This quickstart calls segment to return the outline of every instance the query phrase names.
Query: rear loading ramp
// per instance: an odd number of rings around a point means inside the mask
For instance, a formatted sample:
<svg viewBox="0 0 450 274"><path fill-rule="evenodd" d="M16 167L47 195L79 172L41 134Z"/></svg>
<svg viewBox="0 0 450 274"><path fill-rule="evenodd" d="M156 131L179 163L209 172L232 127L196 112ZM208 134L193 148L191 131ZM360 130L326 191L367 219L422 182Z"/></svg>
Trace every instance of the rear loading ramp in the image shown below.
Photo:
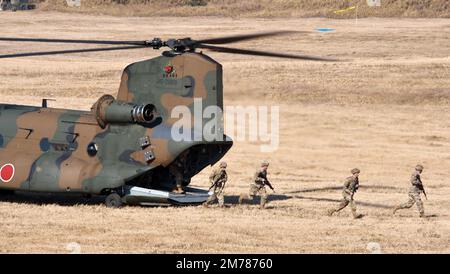
<svg viewBox="0 0 450 274"><path fill-rule="evenodd" d="M125 189L125 194L122 199L124 203L134 205L193 205L200 204L206 201L210 195L208 191L200 189L189 187L185 187L185 193L181 194L167 191L138 187L134 186L130 186Z"/></svg>

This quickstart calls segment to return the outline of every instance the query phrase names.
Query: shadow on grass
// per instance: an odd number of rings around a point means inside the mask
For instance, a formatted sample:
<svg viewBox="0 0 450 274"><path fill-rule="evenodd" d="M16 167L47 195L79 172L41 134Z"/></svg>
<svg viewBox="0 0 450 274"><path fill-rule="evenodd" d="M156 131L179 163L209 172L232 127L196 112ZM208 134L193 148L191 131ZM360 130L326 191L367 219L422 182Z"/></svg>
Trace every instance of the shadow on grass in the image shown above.
<svg viewBox="0 0 450 274"><path fill-rule="evenodd" d="M302 189L289 192L287 193L291 194L304 193L315 192L328 191L341 190L344 188L341 186L328 186L330 187L310 188ZM367 189L371 189L371 190L375 189L386 190L395 190L400 192L404 192L404 188L403 188L388 186L368 185L361 185L359 189L362 190Z"/></svg>
<svg viewBox="0 0 450 274"><path fill-rule="evenodd" d="M89 198L84 197L80 194L68 194L40 193L17 191L15 194L8 194L2 193L0 196L0 202L7 202L24 204L45 205L49 205L51 204L63 206L86 205L100 205L104 203L104 196L93 196ZM268 194L268 202L275 201L282 201L292 199L296 199L335 203L339 203L342 199L337 199L317 197L310 197L302 195L295 195L293 196L280 194L274 193L276 194ZM388 209L393 208L394 205L390 205L360 201L356 200L356 205L371 207ZM225 204L230 205L238 205L239 195L225 195ZM256 196L254 200L246 200L244 204L256 205L260 205L260 196ZM304 190L296 191L290 193L314 192L313 188ZM319 191L341 189L341 188L330 187L328 188L319 188ZM438 217L435 215L429 215L426 217Z"/></svg>
<svg viewBox="0 0 450 274"><path fill-rule="evenodd" d="M100 205L104 203L105 196L93 196L89 198L84 197L80 194L74 194L60 193L62 194L31 192L17 191L14 193L6 193L0 194L0 202L7 202L24 204L43 205L57 205L64 206L87 205ZM268 202L272 201L285 200L292 198L293 197L289 196L278 194L268 194ZM231 195L229 196L225 195L225 204L230 205L238 205L239 195ZM245 204L260 204L260 197L258 196L253 201L249 200ZM162 204L158 205L154 205L144 206L149 207L167 206L167 204ZM189 206L187 205L173 205L176 206ZM196 206L199 204L191 204L191 206ZM138 205L126 205L129 206L140 206Z"/></svg>
<svg viewBox="0 0 450 274"><path fill-rule="evenodd" d="M103 196L93 196L89 198L84 197L80 194L63 194L43 193L27 192L17 191L14 193L4 193L0 195L0 202L7 202L24 204L45 205L49 205L51 204L63 206L86 205L96 205L101 204L105 201Z"/></svg>
<svg viewBox="0 0 450 274"><path fill-rule="evenodd" d="M293 196L294 198L299 199L315 201L332 202L333 202L337 203L341 201L341 199L336 199L326 198L314 197L300 196L296 195L298 196ZM357 206L365 206L369 207L382 208L389 209L395 207L392 205L387 205L383 204L366 202L355 200Z"/></svg>
<svg viewBox="0 0 450 274"><path fill-rule="evenodd" d="M269 202L274 201L278 201L287 200L292 198L294 197L290 196L274 193L276 194L268 194L268 198L267 201ZM239 199L239 195L228 195L230 196L225 195L224 200L225 203L228 204L238 204ZM246 199L245 204L260 204L260 196L254 196L256 197L252 200L247 200Z"/></svg>

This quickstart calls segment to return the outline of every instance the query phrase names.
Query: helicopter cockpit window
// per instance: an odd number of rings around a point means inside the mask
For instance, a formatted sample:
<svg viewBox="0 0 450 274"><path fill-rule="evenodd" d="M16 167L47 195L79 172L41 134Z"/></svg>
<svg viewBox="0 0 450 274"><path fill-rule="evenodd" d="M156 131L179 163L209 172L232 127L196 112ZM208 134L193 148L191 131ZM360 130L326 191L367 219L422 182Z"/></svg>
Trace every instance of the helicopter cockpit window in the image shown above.
<svg viewBox="0 0 450 274"><path fill-rule="evenodd" d="M97 154L98 150L97 144L95 142L91 142L87 147L87 152L89 156L95 156Z"/></svg>

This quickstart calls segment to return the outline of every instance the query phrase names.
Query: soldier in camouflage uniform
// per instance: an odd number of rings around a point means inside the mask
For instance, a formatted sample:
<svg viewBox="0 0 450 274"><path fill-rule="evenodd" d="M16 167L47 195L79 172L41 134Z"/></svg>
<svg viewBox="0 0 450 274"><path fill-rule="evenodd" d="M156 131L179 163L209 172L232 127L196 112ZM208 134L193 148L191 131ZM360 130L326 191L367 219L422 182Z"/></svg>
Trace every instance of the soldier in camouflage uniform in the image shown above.
<svg viewBox="0 0 450 274"><path fill-rule="evenodd" d="M267 196L268 198L267 192L265 187L266 185L275 192L273 187L267 178L267 170L269 165L269 161L262 161L261 166L255 173L253 177L253 181L250 185L250 189L249 194L241 194L239 200L239 204L242 204L246 200L253 200L258 193L261 197L260 206L261 209L264 209L267 202Z"/></svg>
<svg viewBox="0 0 450 274"><path fill-rule="evenodd" d="M187 156L187 151L186 151L181 154L180 154L179 158L174 161L169 167L169 171L175 179L176 187L172 190L174 193L183 194L185 193L183 186L185 163Z"/></svg>
<svg viewBox="0 0 450 274"><path fill-rule="evenodd" d="M394 214L395 214L397 210L401 209L410 208L415 204L416 204L420 214L420 217L425 217L423 203L420 196L421 192L424 192L424 189L423 184L421 180L421 176L420 176L423 171L424 167L421 165L417 165L410 179L411 185L409 192L409 199L407 202L400 205L394 208L393 213Z"/></svg>
<svg viewBox="0 0 450 274"><path fill-rule="evenodd" d="M211 204L218 200L219 205L220 207L224 207L224 188L228 178L226 173L227 163L225 162L221 162L218 169L214 169L212 173L209 178L211 183L210 191L212 189L213 189L213 193L207 200L203 205L206 207Z"/></svg>
<svg viewBox="0 0 450 274"><path fill-rule="evenodd" d="M356 191L358 190L359 186L359 178L360 170L357 168L355 168L351 170L352 176L348 177L345 181L343 191L343 198L337 208L330 209L328 212L329 217L330 215L331 217L333 213L338 212L346 207L350 204L353 216L355 219L360 217L361 216L356 213L356 205L354 201L353 197Z"/></svg>

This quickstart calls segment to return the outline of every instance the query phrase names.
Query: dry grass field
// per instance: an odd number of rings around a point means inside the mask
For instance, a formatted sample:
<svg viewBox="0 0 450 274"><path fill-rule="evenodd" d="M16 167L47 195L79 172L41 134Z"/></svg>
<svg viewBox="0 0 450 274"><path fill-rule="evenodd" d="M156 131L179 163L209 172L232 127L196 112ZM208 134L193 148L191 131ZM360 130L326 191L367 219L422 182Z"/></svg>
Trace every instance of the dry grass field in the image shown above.
<svg viewBox="0 0 450 274"><path fill-rule="evenodd" d="M117 210L105 208L100 201L70 197L63 199L51 195L4 197L0 202L0 253L67 253L66 245L71 242L80 243L82 253L364 253L369 242L378 242L385 253L450 253L450 68L450 19L384 19L370 18L358 20L312 19L232 19L220 17L165 18L111 17L37 11L22 13L0 13L2 36L101 39L141 39L179 37L201 38L269 30L303 30L311 33L235 44L240 47L335 57L344 61L334 63L291 61L215 53L209 54L224 65L225 101L226 105L280 105L280 148L272 154L259 153L259 143L237 142L225 157L229 164L229 181L225 209L196 207L127 207ZM38 105L43 97L57 99L50 105L86 110L104 93L116 94L122 69L131 62L157 56L158 52L149 49L120 52L81 54L60 56L6 59L0 61L0 102ZM256 205L234 206L238 195L247 190L251 175L259 161L265 157L271 161L269 176L277 191L270 197L269 209L262 211ZM424 202L427 218L419 219L416 208L400 211L395 217L391 216L391 207L406 200L409 176L417 162L425 166L423 177L429 200ZM362 219L352 220L349 208L330 218L325 215L326 210L337 203L341 196L341 184L353 166L361 169L361 187L356 196L359 212L365 215ZM60 45L4 43L0 44L0 53L21 51L61 49ZM192 180L194 186L207 187L208 168ZM333 27L335 32L321 33L313 31L318 27Z"/></svg>
<svg viewBox="0 0 450 274"><path fill-rule="evenodd" d="M372 7L367 4L367 0L248 0L244 1L236 0L119 0L96 0L82 1L81 7L68 7L65 0L33 0L39 3L39 9L50 11L59 11L80 13L113 15L118 16L223 16L236 18L245 17L258 17L262 18L273 17L316 17L355 18L355 12L334 13L333 11L353 6L358 6L358 16L363 17L411 17L415 18L432 17L450 18L450 4L448 0L381 0L381 6Z"/></svg>

